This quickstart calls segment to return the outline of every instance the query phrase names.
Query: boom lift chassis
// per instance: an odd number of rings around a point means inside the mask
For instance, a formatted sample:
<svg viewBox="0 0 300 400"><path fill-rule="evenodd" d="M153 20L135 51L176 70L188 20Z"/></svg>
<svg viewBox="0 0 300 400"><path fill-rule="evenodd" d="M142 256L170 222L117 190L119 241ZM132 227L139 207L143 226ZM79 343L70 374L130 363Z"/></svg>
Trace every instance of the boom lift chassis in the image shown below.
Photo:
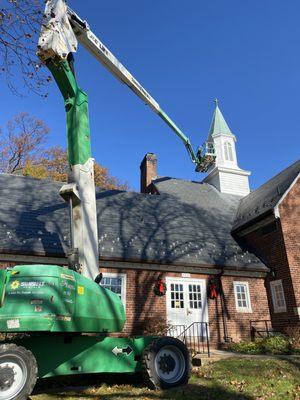
<svg viewBox="0 0 300 400"><path fill-rule="evenodd" d="M75 78L72 53L77 50L77 39L118 79L131 89L165 121L183 142L197 171L206 171L214 160L214 152L211 144L194 152L189 140L152 97L91 31L88 24L84 21L61 0L48 0L46 4L45 22L42 26L38 49L38 54L51 72L64 99L67 124L69 173L68 183L61 188L60 195L68 202L70 209L70 230L71 242L68 268L51 265L21 265L8 270L0 270L0 333L5 334L7 339L0 345L0 400L25 400L31 393L38 378L54 377L60 375L76 375L90 373L131 373L142 372L146 383L153 388L169 388L187 383L190 373L190 355L185 345L177 339L169 337L145 336L131 338L115 335L123 330L125 319L124 307L116 294L94 282L99 263L96 206L93 167L91 152L87 96L79 87Z"/></svg>

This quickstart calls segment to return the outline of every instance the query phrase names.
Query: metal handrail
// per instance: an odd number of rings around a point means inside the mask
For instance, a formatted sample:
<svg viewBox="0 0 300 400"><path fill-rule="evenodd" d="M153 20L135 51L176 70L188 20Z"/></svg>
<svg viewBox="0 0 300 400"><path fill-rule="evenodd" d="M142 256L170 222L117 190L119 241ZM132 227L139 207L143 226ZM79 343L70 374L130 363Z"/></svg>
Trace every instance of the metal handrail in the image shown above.
<svg viewBox="0 0 300 400"><path fill-rule="evenodd" d="M268 337L269 337L271 332L272 332L272 321L270 320L251 320L250 323L250 328L251 340L254 340L257 332L258 333L265 332L267 336ZM256 326L254 326L258 324L260 324L264 325L264 330L260 329Z"/></svg>
<svg viewBox="0 0 300 400"><path fill-rule="evenodd" d="M170 334L176 330L181 330L180 334L175 336L193 350L195 351L195 354L203 353L207 353L210 358L210 348L209 337L208 322L194 322L187 327L184 325L173 325L169 327L168 332ZM206 351L204 350L206 345ZM182 326L184 328L182 331Z"/></svg>

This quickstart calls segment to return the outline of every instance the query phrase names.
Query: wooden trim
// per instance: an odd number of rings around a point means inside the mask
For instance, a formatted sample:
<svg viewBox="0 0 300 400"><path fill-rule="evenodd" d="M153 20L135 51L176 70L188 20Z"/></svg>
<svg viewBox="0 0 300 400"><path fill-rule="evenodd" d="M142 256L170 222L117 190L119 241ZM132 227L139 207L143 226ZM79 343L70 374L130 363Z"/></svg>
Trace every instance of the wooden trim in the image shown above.
<svg viewBox="0 0 300 400"><path fill-rule="evenodd" d="M115 259L100 258L99 262L100 266L107 268L126 269L148 270L170 272L181 272L197 274L214 275L222 274L228 276L238 276L261 277L265 277L269 270L266 266L264 270L250 270L243 267L225 267L214 265L181 264L168 264L145 262L134 260L134 261ZM50 264L66 266L68 264L67 257L56 257L35 255L17 254L0 254L0 262L26 263L37 264Z"/></svg>

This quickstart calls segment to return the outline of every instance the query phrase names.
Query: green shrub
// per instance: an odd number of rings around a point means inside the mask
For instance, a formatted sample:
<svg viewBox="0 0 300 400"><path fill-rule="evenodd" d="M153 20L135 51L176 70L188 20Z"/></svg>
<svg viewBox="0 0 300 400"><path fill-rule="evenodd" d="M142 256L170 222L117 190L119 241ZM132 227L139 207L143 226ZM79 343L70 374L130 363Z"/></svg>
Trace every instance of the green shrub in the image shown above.
<svg viewBox="0 0 300 400"><path fill-rule="evenodd" d="M242 342L230 344L229 348L227 348L231 351L239 353L250 354L260 354L260 349L258 343L258 341L242 341Z"/></svg>
<svg viewBox="0 0 300 400"><path fill-rule="evenodd" d="M287 354L291 353L291 341L286 336L280 335L273 335L275 336L268 337L263 339L260 344L261 349L262 353L267 354Z"/></svg>
<svg viewBox="0 0 300 400"><path fill-rule="evenodd" d="M300 353L300 326L298 325L299 326L288 327L285 332L290 339L293 352L298 353L296 354Z"/></svg>
<svg viewBox="0 0 300 400"><path fill-rule="evenodd" d="M229 350L235 352L247 354L290 354L292 351L292 347L290 339L283 335L276 335L268 337L261 339L257 339L254 341L244 341L237 343L233 343L229 346Z"/></svg>

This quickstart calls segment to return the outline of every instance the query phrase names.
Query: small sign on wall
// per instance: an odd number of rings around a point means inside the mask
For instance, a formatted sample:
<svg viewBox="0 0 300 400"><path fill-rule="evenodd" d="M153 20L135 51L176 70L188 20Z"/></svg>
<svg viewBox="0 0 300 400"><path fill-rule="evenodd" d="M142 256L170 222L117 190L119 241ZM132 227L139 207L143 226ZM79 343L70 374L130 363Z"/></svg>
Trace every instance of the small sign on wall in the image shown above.
<svg viewBox="0 0 300 400"><path fill-rule="evenodd" d="M191 274L189 273L182 273L181 275L183 276L181 277L190 278Z"/></svg>

